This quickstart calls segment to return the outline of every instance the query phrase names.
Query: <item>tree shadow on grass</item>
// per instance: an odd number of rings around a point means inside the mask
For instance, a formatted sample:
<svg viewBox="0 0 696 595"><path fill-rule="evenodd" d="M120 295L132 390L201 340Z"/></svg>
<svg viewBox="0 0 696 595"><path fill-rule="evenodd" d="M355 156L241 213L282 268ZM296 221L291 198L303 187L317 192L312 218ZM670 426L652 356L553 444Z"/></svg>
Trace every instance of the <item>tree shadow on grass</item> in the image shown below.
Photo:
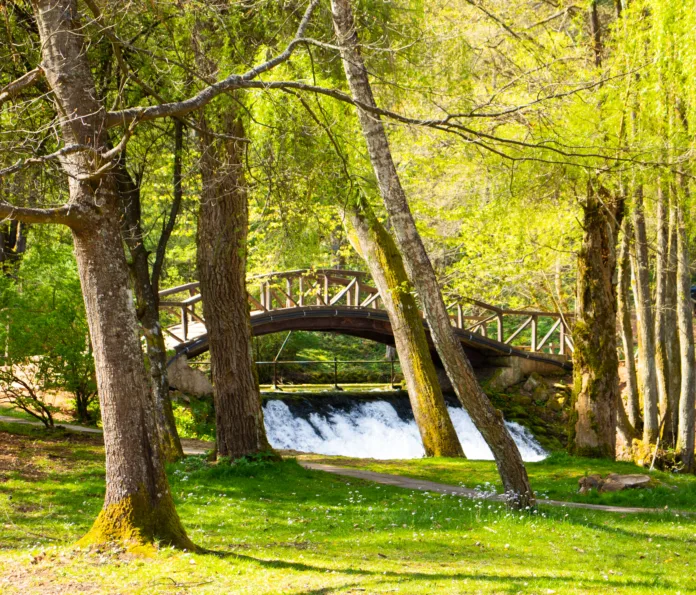
<svg viewBox="0 0 696 595"><path fill-rule="evenodd" d="M364 576L377 576L391 579L432 581L443 580L477 580L495 583L545 581L562 584L576 584L581 582L596 593L606 592L607 588L656 588L656 580L661 583L660 588L677 589L685 586L662 577L657 577L651 580L641 580L619 577L609 581L589 578L584 576L554 576L550 574L520 575L498 575L485 573L465 572L458 571L452 573L407 571L401 572L386 570L373 570L350 568L335 568L279 559L265 559L238 553L207 550L204 553L221 558L232 558L247 561L265 568L269 568L302 572L320 573L333 572L349 575Z"/></svg>

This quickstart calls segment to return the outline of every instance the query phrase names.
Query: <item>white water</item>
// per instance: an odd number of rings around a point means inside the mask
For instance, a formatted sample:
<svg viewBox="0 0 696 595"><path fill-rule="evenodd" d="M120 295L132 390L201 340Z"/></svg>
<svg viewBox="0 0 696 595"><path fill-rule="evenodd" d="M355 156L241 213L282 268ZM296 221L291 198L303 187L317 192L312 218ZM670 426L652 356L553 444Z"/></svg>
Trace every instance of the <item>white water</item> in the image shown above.
<svg viewBox="0 0 696 595"><path fill-rule="evenodd" d="M357 403L349 412L337 409L328 414L310 413L308 419L295 416L284 402L277 400L268 400L264 406L265 426L271 446L275 448L330 455L339 455L362 458L389 459L421 458L425 454L415 420L405 421L401 419L392 405L385 401ZM447 407L467 458L472 459L493 460L492 453L465 410L461 408ZM543 460L547 454L526 428L514 422L505 422L521 453L523 460L528 462Z"/></svg>

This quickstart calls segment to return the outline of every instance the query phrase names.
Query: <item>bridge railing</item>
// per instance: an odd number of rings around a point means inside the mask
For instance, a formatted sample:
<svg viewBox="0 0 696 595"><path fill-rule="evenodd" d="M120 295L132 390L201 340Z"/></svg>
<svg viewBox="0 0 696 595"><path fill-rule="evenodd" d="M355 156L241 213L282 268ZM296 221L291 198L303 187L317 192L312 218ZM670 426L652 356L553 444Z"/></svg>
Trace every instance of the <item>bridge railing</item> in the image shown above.
<svg viewBox="0 0 696 595"><path fill-rule="evenodd" d="M454 326L495 339L499 342L534 352L548 351L566 356L574 350L571 332L572 314L532 310L515 310L500 308L478 300L467 299L449 305L450 317Z"/></svg>
<svg viewBox="0 0 696 595"><path fill-rule="evenodd" d="M252 315L282 309L316 306L320 307L337 306L358 308L383 309L382 298L366 272L337 269L303 269L252 276L247 279L248 299ZM454 327L483 335L509 345L535 352L546 350L565 355L573 350L570 328L571 315L540 311L503 309L477 300L467 299L449 305L450 316ZM186 342L190 337L191 325L202 325L205 321L198 305L201 301L200 284L196 281L159 292L160 308L174 313L180 320L179 324L164 330L178 342Z"/></svg>

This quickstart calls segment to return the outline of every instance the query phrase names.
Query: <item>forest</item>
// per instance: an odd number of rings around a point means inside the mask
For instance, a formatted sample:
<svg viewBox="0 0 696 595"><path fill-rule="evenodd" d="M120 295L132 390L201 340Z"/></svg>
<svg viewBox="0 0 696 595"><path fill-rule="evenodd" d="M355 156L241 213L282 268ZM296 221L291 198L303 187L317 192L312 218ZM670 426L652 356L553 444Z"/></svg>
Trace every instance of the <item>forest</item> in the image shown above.
<svg viewBox="0 0 696 595"><path fill-rule="evenodd" d="M0 0L0 593L486 593L686 593L695 591L696 427L694 135L696 110L696 12L681 0L147 0Z"/></svg>

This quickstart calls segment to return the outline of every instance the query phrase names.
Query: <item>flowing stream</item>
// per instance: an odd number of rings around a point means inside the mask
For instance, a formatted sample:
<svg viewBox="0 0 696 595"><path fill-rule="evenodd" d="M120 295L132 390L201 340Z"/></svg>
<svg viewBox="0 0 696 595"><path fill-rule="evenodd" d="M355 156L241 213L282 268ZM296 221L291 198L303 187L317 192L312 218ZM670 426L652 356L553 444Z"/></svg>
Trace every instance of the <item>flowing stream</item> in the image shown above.
<svg viewBox="0 0 696 595"><path fill-rule="evenodd" d="M271 399L264 404L265 424L269 441L274 448L321 454L380 459L399 459L420 458L424 456L422 442L407 399L400 400L348 401L328 404L313 400L286 401ZM493 455L464 408L448 406L449 412L467 458L473 459L492 460ZM548 455L526 428L514 422L505 422L521 453L523 460L528 462L542 460Z"/></svg>

